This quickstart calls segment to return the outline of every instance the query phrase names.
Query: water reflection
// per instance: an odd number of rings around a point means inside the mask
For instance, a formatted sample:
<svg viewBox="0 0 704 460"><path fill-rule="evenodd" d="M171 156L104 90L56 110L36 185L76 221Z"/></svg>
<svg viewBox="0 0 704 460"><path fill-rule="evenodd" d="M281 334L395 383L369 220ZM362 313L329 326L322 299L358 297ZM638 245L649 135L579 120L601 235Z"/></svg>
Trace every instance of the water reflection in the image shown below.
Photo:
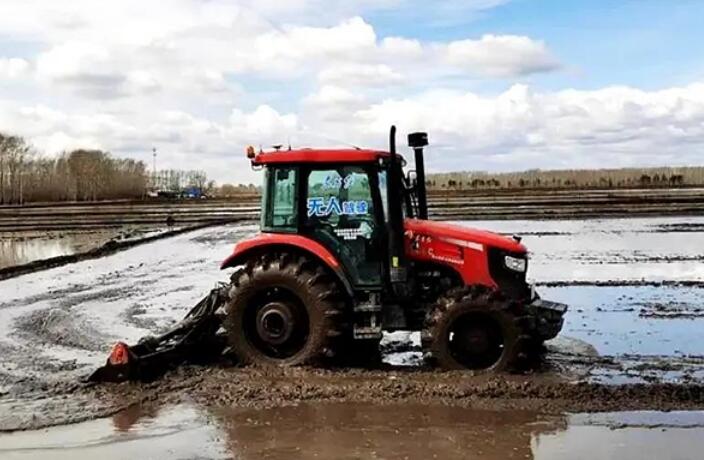
<svg viewBox="0 0 704 460"><path fill-rule="evenodd" d="M404 459L456 458L519 459L533 458L532 439L543 434L553 433L566 429L565 417L542 417L535 413L520 411L482 411L445 406L401 405L347 404L312 404L266 410L219 410L213 413L227 436L225 441L229 450L239 459L373 458Z"/></svg>
<svg viewBox="0 0 704 460"><path fill-rule="evenodd" d="M118 227L84 231L40 232L32 232L0 234L0 268L9 267L28 263L33 261L74 254L90 250L100 246L111 240L121 240L139 237L163 230L159 228L143 227Z"/></svg>
<svg viewBox="0 0 704 460"><path fill-rule="evenodd" d="M77 244L72 237L66 237L53 239L39 238L30 238L28 239L4 237L0 239L0 268L24 264L32 261L37 260L75 253Z"/></svg>
<svg viewBox="0 0 704 460"><path fill-rule="evenodd" d="M575 459L616 458L626 460L648 458L697 458L704 447L704 412L635 412L549 416L527 411L491 411L446 406L345 404L309 404L260 410L238 408L201 409L188 405L157 409L149 406L134 406L112 418L34 432L24 432L0 435L0 455L3 459L26 458L92 459L165 458L222 458L283 460L316 458L451 459Z"/></svg>

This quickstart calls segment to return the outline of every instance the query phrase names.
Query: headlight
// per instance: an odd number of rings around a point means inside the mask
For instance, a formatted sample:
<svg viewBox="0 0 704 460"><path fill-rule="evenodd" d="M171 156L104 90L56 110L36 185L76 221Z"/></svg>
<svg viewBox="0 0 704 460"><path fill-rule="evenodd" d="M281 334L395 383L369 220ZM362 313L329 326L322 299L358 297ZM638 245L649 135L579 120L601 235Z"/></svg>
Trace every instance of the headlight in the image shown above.
<svg viewBox="0 0 704 460"><path fill-rule="evenodd" d="M514 271L519 272L526 272L526 260L522 258L517 258L510 256L505 256L504 261L507 268Z"/></svg>

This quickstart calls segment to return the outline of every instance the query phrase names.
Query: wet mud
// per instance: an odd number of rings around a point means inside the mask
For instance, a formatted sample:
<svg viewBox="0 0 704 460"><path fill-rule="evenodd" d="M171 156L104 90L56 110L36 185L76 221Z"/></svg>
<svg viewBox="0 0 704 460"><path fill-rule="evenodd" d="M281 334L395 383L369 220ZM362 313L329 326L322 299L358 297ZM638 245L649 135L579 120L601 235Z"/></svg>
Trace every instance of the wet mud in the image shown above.
<svg viewBox="0 0 704 460"><path fill-rule="evenodd" d="M0 431L26 430L78 422L108 416L124 410L132 405L196 403L207 408L239 408L260 409L293 406L303 403L346 403L384 405L402 404L441 405L486 410L529 410L544 414L559 414L563 412L592 412L634 410L704 410L704 386L700 383L653 383L627 384L599 383L570 379L558 376L556 371L529 375L497 376L476 376L466 372L442 372L430 369L387 367L376 369L270 369L240 368L229 364L217 366L183 366L150 383L135 383L88 385L58 383L37 393L32 400L8 398L0 406Z"/></svg>

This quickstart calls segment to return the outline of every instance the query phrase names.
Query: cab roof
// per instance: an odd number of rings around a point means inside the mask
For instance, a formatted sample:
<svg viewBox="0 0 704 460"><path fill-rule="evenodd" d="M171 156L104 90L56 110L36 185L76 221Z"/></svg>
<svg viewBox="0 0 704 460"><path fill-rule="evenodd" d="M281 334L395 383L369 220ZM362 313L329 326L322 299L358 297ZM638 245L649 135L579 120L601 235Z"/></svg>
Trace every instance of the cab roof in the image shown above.
<svg viewBox="0 0 704 460"><path fill-rule="evenodd" d="M304 149L271 151L265 152L263 151L256 154L252 161L254 165L280 164L303 163L361 163L376 162L380 158L388 158L390 154L383 151L364 149L314 149L306 148Z"/></svg>

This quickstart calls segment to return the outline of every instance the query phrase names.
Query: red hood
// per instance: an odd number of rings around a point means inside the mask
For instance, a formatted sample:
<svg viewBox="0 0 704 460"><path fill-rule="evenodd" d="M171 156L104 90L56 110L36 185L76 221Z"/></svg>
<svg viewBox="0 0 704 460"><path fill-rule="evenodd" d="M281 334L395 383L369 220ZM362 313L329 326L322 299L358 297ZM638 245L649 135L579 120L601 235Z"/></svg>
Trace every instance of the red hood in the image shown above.
<svg viewBox="0 0 704 460"><path fill-rule="evenodd" d="M404 226L404 230L428 235L432 237L444 237L481 244L487 246L500 248L508 251L525 253L527 250L525 246L511 238L491 232L463 226L434 221L413 219L405 219Z"/></svg>

